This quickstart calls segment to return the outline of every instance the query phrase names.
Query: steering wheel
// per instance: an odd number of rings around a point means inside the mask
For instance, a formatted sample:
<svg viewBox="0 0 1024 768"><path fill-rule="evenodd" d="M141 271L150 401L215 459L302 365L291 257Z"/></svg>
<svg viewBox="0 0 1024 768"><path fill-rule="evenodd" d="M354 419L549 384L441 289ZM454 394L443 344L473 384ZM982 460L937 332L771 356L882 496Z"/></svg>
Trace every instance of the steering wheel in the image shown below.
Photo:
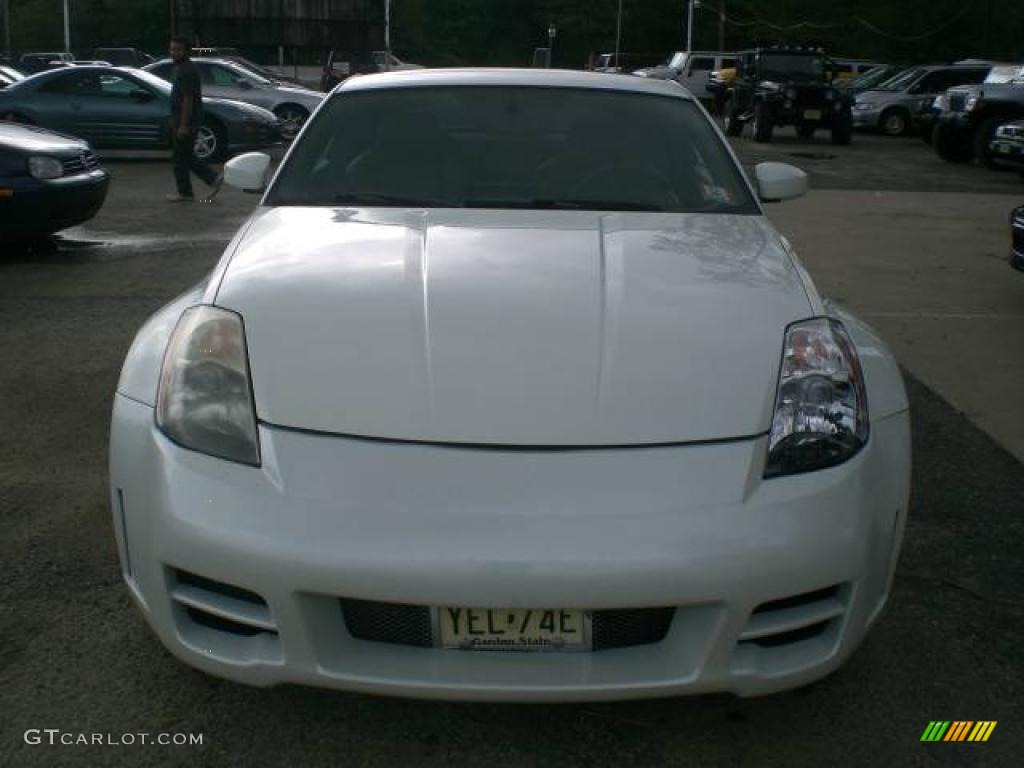
<svg viewBox="0 0 1024 768"><path fill-rule="evenodd" d="M682 203L670 180L660 172L650 168L645 168L623 163L611 163L601 167L581 178L572 188L570 194L573 198L577 198L579 192L589 184L604 178L613 178L621 183L621 179L630 177L641 182L640 187L650 187L653 181L655 187L659 187L665 198L669 199L673 205L680 207Z"/></svg>

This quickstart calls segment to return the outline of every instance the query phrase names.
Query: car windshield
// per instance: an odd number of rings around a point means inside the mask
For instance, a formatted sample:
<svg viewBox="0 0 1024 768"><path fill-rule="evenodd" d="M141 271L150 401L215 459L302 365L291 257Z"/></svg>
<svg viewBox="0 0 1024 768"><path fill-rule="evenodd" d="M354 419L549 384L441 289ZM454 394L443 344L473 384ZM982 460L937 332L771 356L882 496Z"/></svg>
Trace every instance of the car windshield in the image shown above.
<svg viewBox="0 0 1024 768"><path fill-rule="evenodd" d="M851 85L854 89L861 90L866 90L885 82L899 74L902 70L897 67L882 66L872 70L854 79Z"/></svg>
<svg viewBox="0 0 1024 768"><path fill-rule="evenodd" d="M307 128L267 194L268 205L334 206L349 205L411 207L755 213L759 210L739 169L704 115L693 102L680 98L608 90L515 86L462 86L381 89L334 95Z"/></svg>
<svg viewBox="0 0 1024 768"><path fill-rule="evenodd" d="M244 77L263 85L271 84L272 81L248 67L236 62L229 62L228 65L239 77Z"/></svg>
<svg viewBox="0 0 1024 768"><path fill-rule="evenodd" d="M878 85L877 90L897 91L903 90L910 86L917 78L923 74L925 70L918 68L912 68L901 73L890 79Z"/></svg>
<svg viewBox="0 0 1024 768"><path fill-rule="evenodd" d="M825 67L824 57L799 54L788 54L766 53L761 55L761 72L763 80L800 81L818 81L824 79Z"/></svg>
<svg viewBox="0 0 1024 768"><path fill-rule="evenodd" d="M665 62L665 66L669 68L682 69L686 54L682 52L676 52Z"/></svg>
<svg viewBox="0 0 1024 768"><path fill-rule="evenodd" d="M151 72L143 70L132 70L131 76L137 79L158 92L170 96L172 85L165 80L152 74Z"/></svg>

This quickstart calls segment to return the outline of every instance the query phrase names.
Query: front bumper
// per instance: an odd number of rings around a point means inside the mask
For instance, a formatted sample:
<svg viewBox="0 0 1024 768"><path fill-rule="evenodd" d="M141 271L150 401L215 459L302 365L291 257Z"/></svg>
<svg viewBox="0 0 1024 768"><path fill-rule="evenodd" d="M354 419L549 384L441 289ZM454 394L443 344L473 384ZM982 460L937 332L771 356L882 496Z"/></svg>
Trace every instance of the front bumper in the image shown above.
<svg viewBox="0 0 1024 768"><path fill-rule="evenodd" d="M1008 139L996 138L989 144L991 160L997 164L1019 169L1024 169L1024 141L1017 139Z"/></svg>
<svg viewBox="0 0 1024 768"><path fill-rule="evenodd" d="M830 470L763 482L765 439L699 446L569 451L488 450L351 439L260 426L263 467L253 468L214 459L173 445L155 429L152 408L118 394L114 405L111 444L111 488L116 536L126 582L152 628L172 654L206 672L255 685L297 683L414 697L497 700L568 700L636 698L719 691L755 696L805 684L835 670L853 651L886 602L906 518L909 470L909 419L905 412L874 424L870 442L853 460ZM424 606L541 607L591 610L669 607L675 610L666 636L658 643L600 651L526 654L416 648L355 638L342 615L340 598ZM182 596L181 571L228 586L228 594L198 594L199 607L254 629L248 635L194 620L195 592ZM826 589L830 597L756 613L759 605ZM231 586L253 594L258 604L231 599Z"/></svg>
<svg viewBox="0 0 1024 768"><path fill-rule="evenodd" d="M228 129L228 143L231 150L249 150L277 146L283 144L280 121L274 122L246 122L231 123Z"/></svg>
<svg viewBox="0 0 1024 768"><path fill-rule="evenodd" d="M108 191L110 176L105 170L98 168L89 172L52 180L38 180L30 178L22 178L7 180L0 178L0 220L0 234L20 236L49 234L81 223L93 218L103 205Z"/></svg>
<svg viewBox="0 0 1024 768"><path fill-rule="evenodd" d="M875 128L879 126L881 115L881 110L874 108L866 110L859 110L855 108L852 112L853 126L856 128Z"/></svg>

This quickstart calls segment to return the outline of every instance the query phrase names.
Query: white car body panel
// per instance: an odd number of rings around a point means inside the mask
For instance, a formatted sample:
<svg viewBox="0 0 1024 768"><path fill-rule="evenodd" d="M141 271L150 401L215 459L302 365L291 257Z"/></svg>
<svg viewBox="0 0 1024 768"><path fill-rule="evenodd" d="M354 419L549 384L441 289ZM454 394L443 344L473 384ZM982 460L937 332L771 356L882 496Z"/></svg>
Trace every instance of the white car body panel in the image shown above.
<svg viewBox="0 0 1024 768"><path fill-rule="evenodd" d="M772 227L760 216L465 210L397 212L322 208L281 208L260 213L238 248L218 290L216 303L245 317L258 416L271 424L338 433L435 442L541 445L601 445L703 441L765 433L770 423L783 328L813 313L801 281ZM728 409L709 408L712 401L731 403Z"/></svg>
<svg viewBox="0 0 1024 768"><path fill-rule="evenodd" d="M121 568L134 600L161 641L180 659L206 672L253 685L295 683L424 698L530 701L624 699L723 691L750 696L792 688L826 676L852 654L887 603L908 511L911 454L908 404L898 365L876 333L843 309L822 299L791 248L763 216L513 211L263 207L243 226L208 279L152 316L131 345L114 400L110 452L111 504ZM179 446L158 429L153 413L161 362L178 317L198 302L239 311L245 326L258 418L261 466L237 464ZM857 349L868 393L870 436L855 455L831 469L764 479L768 438L785 325L822 314L840 319ZM469 651L404 645L360 637L348 623L343 599L436 612L444 606L622 611L670 610L672 619L662 639L633 647L540 653ZM523 83L647 92L691 99L675 84L601 74L478 71L416 72L353 78L338 91L447 83Z"/></svg>

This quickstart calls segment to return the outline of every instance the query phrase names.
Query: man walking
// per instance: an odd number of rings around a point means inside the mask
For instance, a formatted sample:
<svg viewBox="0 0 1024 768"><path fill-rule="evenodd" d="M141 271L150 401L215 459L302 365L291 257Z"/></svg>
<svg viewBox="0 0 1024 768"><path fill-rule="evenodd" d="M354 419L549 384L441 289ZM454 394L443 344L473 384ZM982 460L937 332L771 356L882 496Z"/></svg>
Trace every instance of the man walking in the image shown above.
<svg viewBox="0 0 1024 768"><path fill-rule="evenodd" d="M194 148L197 132L203 121L203 112L201 82L198 69L190 59L191 47L190 41L184 37L173 37L170 42L170 53L175 72L171 97L171 125L174 173L177 187L177 193L167 195L168 202L191 202L195 200L190 174L194 173L212 189L207 200L212 200L218 192L224 177L194 155Z"/></svg>

